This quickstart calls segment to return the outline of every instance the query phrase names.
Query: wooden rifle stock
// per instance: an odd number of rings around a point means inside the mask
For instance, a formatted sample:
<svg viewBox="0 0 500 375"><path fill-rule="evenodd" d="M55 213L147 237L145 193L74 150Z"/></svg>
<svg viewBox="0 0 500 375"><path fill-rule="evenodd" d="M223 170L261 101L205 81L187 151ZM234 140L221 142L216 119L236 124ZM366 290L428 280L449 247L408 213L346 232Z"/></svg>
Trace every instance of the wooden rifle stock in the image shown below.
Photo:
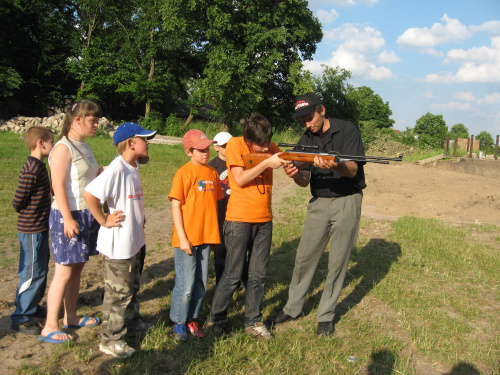
<svg viewBox="0 0 500 375"><path fill-rule="evenodd" d="M355 161L364 162L370 162L384 164L389 164L389 161L402 161L402 157L401 153L397 158L369 156L360 156L342 155L336 152L328 153L317 153L293 151L285 151L280 156L281 159L306 163L313 163L316 156L318 156L325 160L331 160L337 162ZM250 153L242 156L246 169L249 169L259 164L266 159L273 155L269 153Z"/></svg>
<svg viewBox="0 0 500 375"><path fill-rule="evenodd" d="M319 156L325 159L334 161L338 160L338 156L324 153L320 154L316 153L298 152L284 151L280 156L281 159L308 163L313 163L315 156ZM273 155L269 153L250 153L243 156L243 159L246 169L249 169L259 164L266 159Z"/></svg>

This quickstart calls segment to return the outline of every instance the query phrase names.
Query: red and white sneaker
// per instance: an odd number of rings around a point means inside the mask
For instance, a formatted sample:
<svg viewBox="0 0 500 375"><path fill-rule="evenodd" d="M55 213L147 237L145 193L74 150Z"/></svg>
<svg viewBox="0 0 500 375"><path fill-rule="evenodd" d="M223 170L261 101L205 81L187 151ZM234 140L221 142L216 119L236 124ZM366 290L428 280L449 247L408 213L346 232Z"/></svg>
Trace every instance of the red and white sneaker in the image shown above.
<svg viewBox="0 0 500 375"><path fill-rule="evenodd" d="M191 334L196 337L201 338L205 337L205 332L199 326L196 322L195 323L194 321L187 324L188 329Z"/></svg>

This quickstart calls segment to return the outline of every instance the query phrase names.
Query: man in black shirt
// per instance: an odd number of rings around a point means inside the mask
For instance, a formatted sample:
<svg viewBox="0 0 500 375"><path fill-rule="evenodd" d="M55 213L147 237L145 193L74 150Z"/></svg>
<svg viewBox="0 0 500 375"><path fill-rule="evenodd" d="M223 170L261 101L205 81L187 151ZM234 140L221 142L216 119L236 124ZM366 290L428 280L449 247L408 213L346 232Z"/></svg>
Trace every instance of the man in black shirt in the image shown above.
<svg viewBox="0 0 500 375"><path fill-rule="evenodd" d="M286 172L300 187L310 186L312 197L308 204L308 208L289 289L289 298L283 310L271 322L277 325L296 318L302 313L306 295L321 256L329 240L330 244L328 266L328 273L317 313L318 326L317 335L331 335L334 331L333 321L336 304L342 288L352 250L356 244L361 213L362 191L366 186L364 179L363 162L350 161L339 163L316 156L313 163L306 166L296 163L284 168ZM346 121L326 117L321 98L312 92L297 97L294 114L307 129L297 144L319 146L318 152L338 151L342 154L364 156L364 149L359 131L356 126Z"/></svg>

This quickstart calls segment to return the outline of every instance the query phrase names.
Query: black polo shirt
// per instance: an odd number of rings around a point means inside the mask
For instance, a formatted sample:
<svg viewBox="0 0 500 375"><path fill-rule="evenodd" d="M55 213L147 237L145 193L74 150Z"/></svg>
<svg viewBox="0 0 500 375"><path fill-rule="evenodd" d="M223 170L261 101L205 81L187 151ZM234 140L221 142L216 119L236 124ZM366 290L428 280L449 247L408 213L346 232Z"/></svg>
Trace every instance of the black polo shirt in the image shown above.
<svg viewBox="0 0 500 375"><path fill-rule="evenodd" d="M327 153L331 151L337 151L344 155L349 155L364 156L364 149L359 131L352 123L342 120L329 118L330 124L330 128L324 133L318 135L307 130L300 139L298 143L302 145L316 145L320 148L316 150L307 150L310 152ZM323 169L309 165L306 169L311 172L310 186L311 194L316 197L334 197L351 195L356 193L360 193L366 186L363 167L364 162L358 162L358 171L354 178L343 177L339 173L332 169Z"/></svg>

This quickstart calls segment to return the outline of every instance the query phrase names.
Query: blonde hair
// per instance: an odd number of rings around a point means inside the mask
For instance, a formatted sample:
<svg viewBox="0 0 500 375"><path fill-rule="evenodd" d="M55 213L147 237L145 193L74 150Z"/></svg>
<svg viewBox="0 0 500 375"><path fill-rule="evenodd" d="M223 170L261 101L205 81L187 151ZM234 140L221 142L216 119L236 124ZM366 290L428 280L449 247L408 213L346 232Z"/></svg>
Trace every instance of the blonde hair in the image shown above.
<svg viewBox="0 0 500 375"><path fill-rule="evenodd" d="M120 155L122 155L124 151L125 152L127 144L127 141L132 138L128 138L118 143L119 144L115 147L117 148L117 153ZM134 141L135 143L135 140Z"/></svg>
<svg viewBox="0 0 500 375"><path fill-rule="evenodd" d="M48 141L54 138L54 133L48 128L40 126L31 126L27 131L25 135L25 143L27 147L32 152L36 147L38 140Z"/></svg>

